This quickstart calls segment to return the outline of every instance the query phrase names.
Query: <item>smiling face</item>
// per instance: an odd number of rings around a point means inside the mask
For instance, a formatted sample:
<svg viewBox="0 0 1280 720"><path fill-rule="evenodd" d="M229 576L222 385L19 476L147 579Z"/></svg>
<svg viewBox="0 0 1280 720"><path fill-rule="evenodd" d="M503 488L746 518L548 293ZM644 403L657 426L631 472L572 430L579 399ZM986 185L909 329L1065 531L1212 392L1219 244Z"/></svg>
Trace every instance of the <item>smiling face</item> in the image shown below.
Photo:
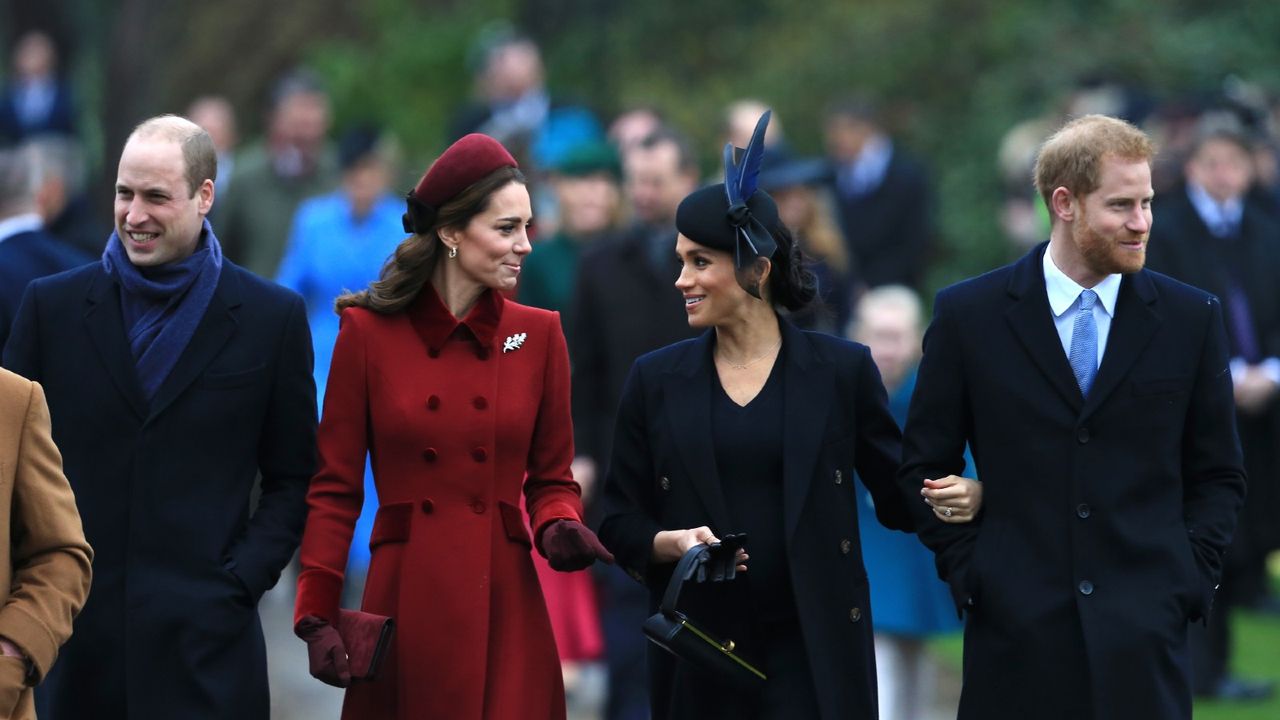
<svg viewBox="0 0 1280 720"><path fill-rule="evenodd" d="M204 219L213 204L214 188L212 180L204 180L193 194L186 178L186 164L179 143L158 137L134 137L127 142L120 159L115 195L114 212L116 230L131 263L139 267L152 267L180 261L191 255L197 247Z"/></svg>
<svg viewBox="0 0 1280 720"><path fill-rule="evenodd" d="M689 325L696 328L703 328L723 325L741 313L748 303L754 300L738 283L732 253L703 246L680 233L677 238L676 251L682 269L674 285L683 294Z"/></svg>
<svg viewBox="0 0 1280 720"><path fill-rule="evenodd" d="M457 257L445 262L455 262L467 278L483 286L500 290L513 290L516 286L523 261L531 250L528 232L532 219L530 196L524 184L512 181L490 195L486 210L473 217L463 229L441 229L440 235L447 248L457 247Z"/></svg>
<svg viewBox="0 0 1280 720"><path fill-rule="evenodd" d="M1110 274L1138 272L1144 267L1146 246L1152 221L1151 201L1153 196L1150 167L1146 160L1136 161L1104 156L1100 165L1098 189L1081 198L1073 195L1066 188L1058 187L1054 193L1055 212L1065 222L1070 235L1060 244L1055 236L1053 259L1064 272L1083 287L1092 287Z"/></svg>

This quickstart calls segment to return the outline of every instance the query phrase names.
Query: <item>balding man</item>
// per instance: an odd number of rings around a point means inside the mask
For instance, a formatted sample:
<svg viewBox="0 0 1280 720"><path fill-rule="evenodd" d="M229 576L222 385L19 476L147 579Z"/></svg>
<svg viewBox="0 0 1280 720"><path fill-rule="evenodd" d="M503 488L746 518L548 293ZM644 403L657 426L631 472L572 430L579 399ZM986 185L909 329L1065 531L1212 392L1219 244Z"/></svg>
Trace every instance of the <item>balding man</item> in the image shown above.
<svg viewBox="0 0 1280 720"><path fill-rule="evenodd" d="M255 605L295 552L305 514L304 496L314 463L315 396L310 339L301 298L224 260L218 238L205 218L215 199L216 153L208 133L185 119L166 115L139 124L122 149L115 191L115 228L101 262L29 285L3 357L6 366L44 385L55 432L90 542L96 549L95 586L60 661L43 686L51 718L269 718L265 649ZM261 493L251 513L249 495L260 472Z"/></svg>

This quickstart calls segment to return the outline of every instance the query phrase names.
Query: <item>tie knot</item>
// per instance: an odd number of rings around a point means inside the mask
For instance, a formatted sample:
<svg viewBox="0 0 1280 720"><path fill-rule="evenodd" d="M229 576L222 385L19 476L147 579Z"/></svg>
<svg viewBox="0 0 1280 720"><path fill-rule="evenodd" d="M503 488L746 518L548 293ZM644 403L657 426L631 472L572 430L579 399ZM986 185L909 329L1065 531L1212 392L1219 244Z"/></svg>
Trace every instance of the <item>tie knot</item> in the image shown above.
<svg viewBox="0 0 1280 720"><path fill-rule="evenodd" d="M1092 289L1085 289L1080 294L1080 308L1083 310L1091 310L1097 300L1097 295Z"/></svg>

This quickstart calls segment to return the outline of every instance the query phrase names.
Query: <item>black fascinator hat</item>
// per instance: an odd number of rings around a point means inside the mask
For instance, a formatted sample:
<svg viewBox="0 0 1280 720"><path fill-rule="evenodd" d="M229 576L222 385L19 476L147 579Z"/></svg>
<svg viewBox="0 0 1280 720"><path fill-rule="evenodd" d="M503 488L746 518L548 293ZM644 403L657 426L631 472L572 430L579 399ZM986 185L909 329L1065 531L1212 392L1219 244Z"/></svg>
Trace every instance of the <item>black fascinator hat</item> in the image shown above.
<svg viewBox="0 0 1280 720"><path fill-rule="evenodd" d="M727 142L724 153L725 182L699 189L688 196L680 203L675 217L678 232L701 245L733 253L740 283L749 292L759 297L758 282L749 282L742 275L754 268L758 258L772 259L778 248L773 232L779 223L777 206L773 199L757 186L764 153L764 136L772 111L766 111L759 120L747 147L740 149Z"/></svg>

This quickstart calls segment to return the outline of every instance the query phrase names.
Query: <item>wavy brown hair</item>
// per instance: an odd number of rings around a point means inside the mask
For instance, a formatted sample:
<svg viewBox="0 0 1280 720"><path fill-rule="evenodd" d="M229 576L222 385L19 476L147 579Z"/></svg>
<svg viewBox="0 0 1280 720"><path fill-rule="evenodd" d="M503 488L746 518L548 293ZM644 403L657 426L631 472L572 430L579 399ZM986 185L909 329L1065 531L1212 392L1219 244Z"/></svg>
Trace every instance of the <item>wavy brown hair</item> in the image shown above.
<svg viewBox="0 0 1280 720"><path fill-rule="evenodd" d="M475 217L487 209L492 196L499 190L512 183L526 184L526 179L519 169L512 167L502 167L471 185L439 208L435 221L428 232L411 235L401 242L383 266L379 278L365 290L345 293L335 300L335 311L340 314L347 307L361 307L384 314L396 313L407 307L430 281L440 255L439 230L452 227L463 228Z"/></svg>

